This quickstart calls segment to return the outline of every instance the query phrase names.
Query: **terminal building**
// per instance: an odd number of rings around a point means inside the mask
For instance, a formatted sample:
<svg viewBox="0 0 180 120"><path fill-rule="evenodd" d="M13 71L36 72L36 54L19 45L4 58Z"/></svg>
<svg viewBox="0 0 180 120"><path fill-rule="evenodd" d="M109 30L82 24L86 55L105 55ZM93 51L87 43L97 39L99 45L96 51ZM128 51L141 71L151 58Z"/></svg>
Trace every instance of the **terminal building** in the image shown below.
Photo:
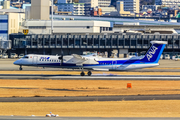
<svg viewBox="0 0 180 120"><path fill-rule="evenodd" d="M49 0L32 0L32 6L28 8L30 10L25 10L27 14L24 20L20 15L25 13L12 13L14 14L9 13L4 15L0 15L1 22L0 33L6 37L10 34L9 39L12 40L12 49L8 51L9 53L26 54L37 54L56 55L56 54L60 55L63 53L64 55L75 54L81 54L85 51L107 52L109 56L113 50L118 51L118 54L126 54L129 52L137 52L146 51L150 46L150 40L157 40L168 41L168 44L165 49L165 52L170 52L174 54L176 53L180 53L180 35L176 34L146 34L136 33L134 34L121 32L122 27L118 26L114 27L114 24L121 24L138 21L140 25L145 24L152 24L160 26L159 22L155 21L149 21L126 19L100 17L76 16L64 16L54 15L53 33L51 29L51 24L49 12ZM94 7L98 6L97 0L86 0L87 2L83 5L89 5L89 7L94 6ZM173 23L161 22L161 24L168 25ZM29 31L29 33L22 34L24 30ZM119 32L114 34L114 28ZM48 12L41 11L47 8ZM174 23L174 25L180 25L179 23ZM124 7L119 6L119 10ZM42 2L47 4L39 4ZM137 27L138 26L132 25Z"/></svg>
<svg viewBox="0 0 180 120"><path fill-rule="evenodd" d="M105 34L99 33L101 34L88 34L90 35L82 34L69 34L47 35L37 34L31 35L15 34L11 34L10 36L10 40L12 40L12 46L13 50L9 52L15 52L19 54L23 53L26 54L43 54L56 55L56 54L60 55L63 53L64 55L77 54L82 54L84 50L85 51L90 51L95 52L93 51L102 52L108 52L109 56L113 50L119 51L118 52L118 54L126 54L129 52L135 52L139 53L143 51L147 51L150 46L150 41L154 40L167 41L168 41L168 46L167 44L163 53L168 52L175 55L180 53L180 35L168 35L164 34L160 35L150 34L127 34L123 33L115 34Z"/></svg>

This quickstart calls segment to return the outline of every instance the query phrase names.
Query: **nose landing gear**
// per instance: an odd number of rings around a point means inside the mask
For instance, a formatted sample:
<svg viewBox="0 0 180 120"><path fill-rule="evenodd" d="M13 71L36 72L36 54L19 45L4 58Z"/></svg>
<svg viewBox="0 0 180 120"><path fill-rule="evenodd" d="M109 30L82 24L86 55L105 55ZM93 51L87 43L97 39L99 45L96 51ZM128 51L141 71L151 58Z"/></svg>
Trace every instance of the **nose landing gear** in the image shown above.
<svg viewBox="0 0 180 120"><path fill-rule="evenodd" d="M85 76L85 73L83 71L79 74L82 76Z"/></svg>
<svg viewBox="0 0 180 120"><path fill-rule="evenodd" d="M20 66L19 70L21 70L19 71L23 70L22 66Z"/></svg>

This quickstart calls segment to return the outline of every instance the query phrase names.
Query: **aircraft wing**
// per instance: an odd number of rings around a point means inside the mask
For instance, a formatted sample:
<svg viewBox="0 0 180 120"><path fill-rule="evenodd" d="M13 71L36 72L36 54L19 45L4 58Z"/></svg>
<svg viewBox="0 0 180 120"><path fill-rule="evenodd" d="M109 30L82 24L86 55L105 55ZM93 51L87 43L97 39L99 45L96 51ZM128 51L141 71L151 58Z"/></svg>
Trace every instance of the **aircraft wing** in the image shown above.
<svg viewBox="0 0 180 120"><path fill-rule="evenodd" d="M81 63L81 65L84 64L99 64L97 63L99 62L95 61L96 60L90 57L84 57L76 54L72 54L73 58L72 59L68 61L68 63L72 63L80 65Z"/></svg>
<svg viewBox="0 0 180 120"><path fill-rule="evenodd" d="M80 64L86 61L86 59L85 58L81 56L76 54L72 54L72 55L74 58L74 63L79 64Z"/></svg>
<svg viewBox="0 0 180 120"><path fill-rule="evenodd" d="M76 54L72 54L72 55L74 58L86 61L86 59L85 58L81 56Z"/></svg>

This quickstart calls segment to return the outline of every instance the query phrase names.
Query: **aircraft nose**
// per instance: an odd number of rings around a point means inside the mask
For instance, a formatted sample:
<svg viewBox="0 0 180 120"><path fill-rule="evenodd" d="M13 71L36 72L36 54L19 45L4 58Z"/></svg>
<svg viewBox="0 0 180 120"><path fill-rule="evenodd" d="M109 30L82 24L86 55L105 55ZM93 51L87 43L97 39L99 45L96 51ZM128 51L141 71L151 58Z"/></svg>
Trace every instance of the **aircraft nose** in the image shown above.
<svg viewBox="0 0 180 120"><path fill-rule="evenodd" d="M21 64L21 60L17 60L12 64L16 65L20 65Z"/></svg>

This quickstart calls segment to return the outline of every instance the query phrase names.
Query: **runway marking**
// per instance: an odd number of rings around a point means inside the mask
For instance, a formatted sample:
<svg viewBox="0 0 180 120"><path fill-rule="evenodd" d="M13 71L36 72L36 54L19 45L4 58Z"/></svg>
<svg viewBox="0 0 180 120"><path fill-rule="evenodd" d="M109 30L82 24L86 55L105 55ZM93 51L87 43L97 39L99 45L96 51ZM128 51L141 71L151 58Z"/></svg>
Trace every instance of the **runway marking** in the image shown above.
<svg viewBox="0 0 180 120"><path fill-rule="evenodd" d="M83 79L92 80L180 80L180 76L178 75L165 75L167 76L163 75L119 75L111 74L107 75L105 74L101 74L89 76L72 75L31 75L27 74L22 75L14 74L13 75L9 74L10 75L0 75L0 79L52 79L52 80L54 79L59 80L57 79L62 80L85 80Z"/></svg>
<svg viewBox="0 0 180 120"><path fill-rule="evenodd" d="M96 77L90 76L92 77L86 76L82 76L84 77L79 76L81 77L77 76L72 76L74 77L70 76L64 76L58 77L60 76L55 76L50 78L54 78L69 79L122 79L120 80L124 79L139 80L139 79L144 80L149 80L153 79L162 80L180 80L180 77L118 77L110 76Z"/></svg>

